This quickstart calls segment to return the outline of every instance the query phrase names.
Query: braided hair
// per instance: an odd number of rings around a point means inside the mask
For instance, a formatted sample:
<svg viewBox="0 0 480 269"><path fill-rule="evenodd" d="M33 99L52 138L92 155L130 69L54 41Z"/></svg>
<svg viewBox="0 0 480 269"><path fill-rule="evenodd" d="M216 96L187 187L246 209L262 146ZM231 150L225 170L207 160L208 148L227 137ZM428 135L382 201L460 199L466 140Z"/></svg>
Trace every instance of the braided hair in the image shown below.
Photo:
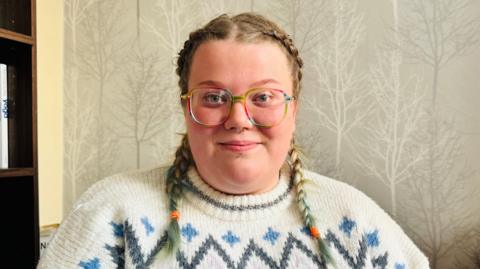
<svg viewBox="0 0 480 269"><path fill-rule="evenodd" d="M303 221L305 225L308 229L312 237L316 239L319 249L325 261L333 263L329 250L321 236L315 224L315 217L311 214L311 210L306 200L307 195L304 189L304 185L307 181L303 174L303 165L301 161L298 146L292 142L292 146L289 153L290 161L290 165L292 170L291 177L295 187L297 195L296 200L302 215Z"/></svg>
<svg viewBox="0 0 480 269"><path fill-rule="evenodd" d="M195 52L200 45L207 41L233 39L240 42L262 42L269 41L279 45L287 57L291 70L293 85L293 95L296 99L299 96L303 62L290 36L274 23L260 15L253 13L243 13L232 17L221 15L211 21L202 28L190 33L189 38L185 42L178 56L176 72L179 77L180 96L189 91L188 82L192 60ZM193 157L189 147L187 135L185 135L180 146L176 152L174 161L167 173L167 190L171 220L167 231L168 237L168 251L173 252L178 248L180 240L178 204L186 187L184 183L188 177L187 173L190 166L194 165ZM326 262L331 262L330 254L326 245L315 225L315 220L307 203L305 191L303 187L306 181L303 175L302 166L297 147L292 143L292 147L289 153L289 159L291 170L291 179L294 183L297 195L297 203L302 214L304 224L309 228L311 236L317 241L321 254Z"/></svg>
<svg viewBox="0 0 480 269"><path fill-rule="evenodd" d="M166 190L168 199L170 214L170 222L167 229L167 234L168 238L167 245L167 249L170 254L178 248L180 241L180 234L179 223L180 214L178 210L178 204L183 195L185 178L189 177L187 175L188 170L193 163L193 157L189 148L188 136L184 135L180 145L175 154L175 160L168 170L166 178Z"/></svg>

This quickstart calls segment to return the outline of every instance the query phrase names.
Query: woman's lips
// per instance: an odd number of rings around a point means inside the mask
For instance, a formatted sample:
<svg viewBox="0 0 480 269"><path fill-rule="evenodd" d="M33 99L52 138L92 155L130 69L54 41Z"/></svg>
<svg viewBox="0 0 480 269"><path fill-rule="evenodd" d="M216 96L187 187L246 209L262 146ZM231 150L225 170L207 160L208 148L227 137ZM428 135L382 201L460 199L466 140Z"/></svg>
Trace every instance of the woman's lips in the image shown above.
<svg viewBox="0 0 480 269"><path fill-rule="evenodd" d="M251 141L225 141L227 142L222 142L218 143L221 147L227 150L237 152L241 152L250 150L254 148L259 145L259 143Z"/></svg>

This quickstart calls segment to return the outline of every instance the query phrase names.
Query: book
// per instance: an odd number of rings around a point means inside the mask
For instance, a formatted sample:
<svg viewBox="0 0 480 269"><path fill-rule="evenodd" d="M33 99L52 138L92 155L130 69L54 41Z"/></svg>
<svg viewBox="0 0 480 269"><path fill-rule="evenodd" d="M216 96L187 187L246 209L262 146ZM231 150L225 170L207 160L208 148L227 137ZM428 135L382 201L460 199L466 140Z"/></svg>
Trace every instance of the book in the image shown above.
<svg viewBox="0 0 480 269"><path fill-rule="evenodd" d="M0 168L8 168L8 149L9 151L8 144L8 111L7 78L7 65L0 62Z"/></svg>
<svg viewBox="0 0 480 269"><path fill-rule="evenodd" d="M40 255L41 257L47 247L49 242L56 232L59 226L59 224L53 224L49 225L45 225L40 227Z"/></svg>

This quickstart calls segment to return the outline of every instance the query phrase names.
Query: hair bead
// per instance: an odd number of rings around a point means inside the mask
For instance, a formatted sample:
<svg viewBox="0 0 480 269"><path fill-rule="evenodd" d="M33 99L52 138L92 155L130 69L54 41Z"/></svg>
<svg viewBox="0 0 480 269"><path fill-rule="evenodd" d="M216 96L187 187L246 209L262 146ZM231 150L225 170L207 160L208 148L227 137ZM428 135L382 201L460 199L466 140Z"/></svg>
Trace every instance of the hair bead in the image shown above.
<svg viewBox="0 0 480 269"><path fill-rule="evenodd" d="M171 219L175 219L178 223L180 216L180 215L179 211L175 210L176 211L172 211L170 214Z"/></svg>
<svg viewBox="0 0 480 269"><path fill-rule="evenodd" d="M319 239L321 237L319 232L317 228L314 226L313 226L309 227L309 228L311 236L317 239Z"/></svg>

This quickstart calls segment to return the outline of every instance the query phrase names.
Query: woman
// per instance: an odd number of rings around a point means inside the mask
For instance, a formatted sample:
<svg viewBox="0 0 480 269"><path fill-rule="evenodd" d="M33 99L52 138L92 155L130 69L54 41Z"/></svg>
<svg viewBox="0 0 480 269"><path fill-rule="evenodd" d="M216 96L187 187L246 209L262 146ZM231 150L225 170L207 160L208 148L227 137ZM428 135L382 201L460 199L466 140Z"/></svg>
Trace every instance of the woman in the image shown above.
<svg viewBox="0 0 480 269"><path fill-rule="evenodd" d="M428 268L428 261L396 223L369 198L346 184L304 170L293 142L293 136L300 88L302 60L288 35L272 22L256 14L246 13L231 17L222 15L190 35L179 55L177 71L187 131L170 167L113 176L94 185L79 200L75 209L62 224L41 260L38 268L322 268Z"/></svg>

